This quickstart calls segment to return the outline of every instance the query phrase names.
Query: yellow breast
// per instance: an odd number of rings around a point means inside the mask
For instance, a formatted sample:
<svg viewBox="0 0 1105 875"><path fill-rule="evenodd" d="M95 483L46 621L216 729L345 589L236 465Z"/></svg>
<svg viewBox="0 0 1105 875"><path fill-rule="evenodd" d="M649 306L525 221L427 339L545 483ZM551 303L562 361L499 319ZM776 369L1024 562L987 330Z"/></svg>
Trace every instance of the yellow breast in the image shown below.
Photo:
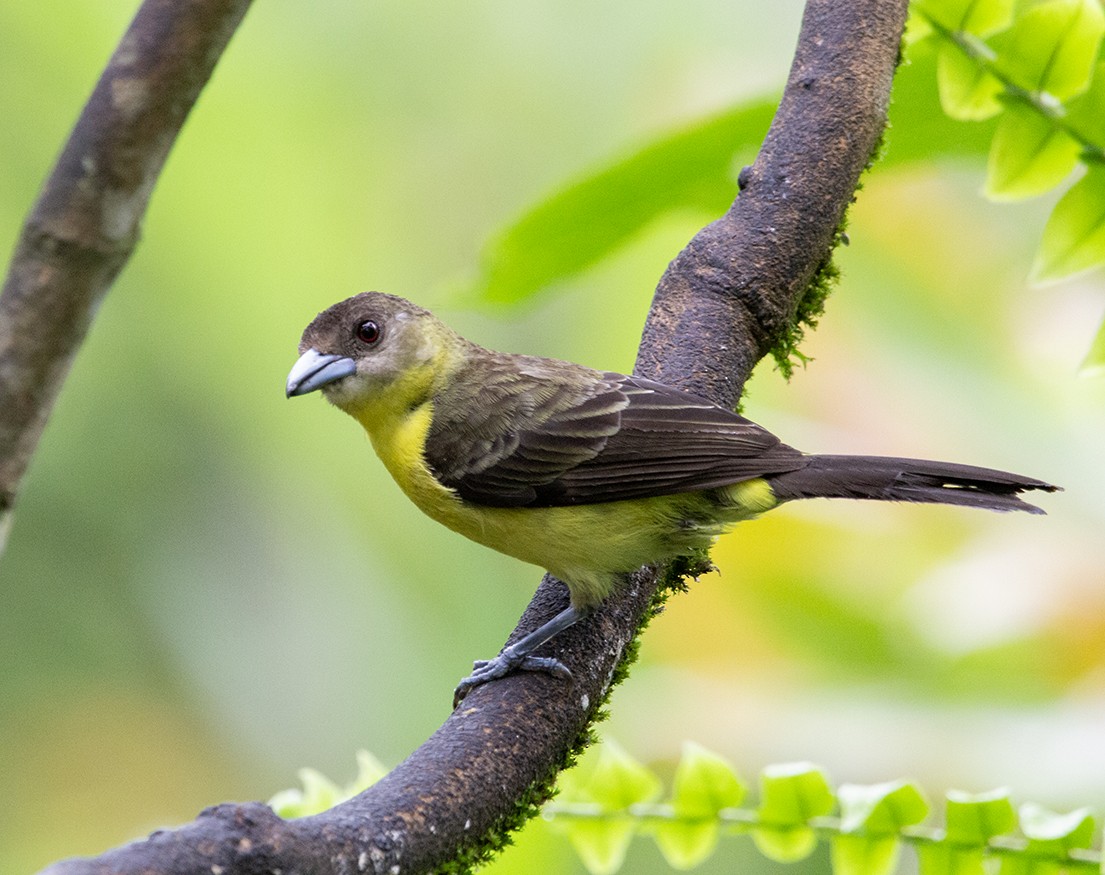
<svg viewBox="0 0 1105 875"><path fill-rule="evenodd" d="M720 513L716 503L697 493L567 507L499 508L468 503L438 481L424 460L423 449L433 416L433 403L428 401L412 409L365 411L356 416L368 433L377 454L405 494L427 515L458 533L495 550L546 569L568 585L575 605L582 607L600 603L617 582L617 575L711 542L715 536L737 520L759 511L748 507Z"/></svg>

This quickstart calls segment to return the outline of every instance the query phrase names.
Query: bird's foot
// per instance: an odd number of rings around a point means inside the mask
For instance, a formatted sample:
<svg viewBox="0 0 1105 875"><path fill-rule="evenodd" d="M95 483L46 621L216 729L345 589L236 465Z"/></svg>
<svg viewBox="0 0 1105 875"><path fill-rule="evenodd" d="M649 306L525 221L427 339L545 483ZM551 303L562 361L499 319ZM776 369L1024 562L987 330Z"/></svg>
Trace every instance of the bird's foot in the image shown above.
<svg viewBox="0 0 1105 875"><path fill-rule="evenodd" d="M518 652L513 647L509 647L493 659L474 661L474 672L460 681L454 692L453 704L454 710L471 690L485 683L496 680L516 671L530 671L543 672L558 678L567 680L572 678L570 670L559 660L551 657L541 657Z"/></svg>
<svg viewBox="0 0 1105 875"><path fill-rule="evenodd" d="M461 681L455 689L453 704L455 709L471 690L485 683L501 678L514 671L541 671L561 679L571 679L571 673L563 663L553 657L540 657L531 655L534 650L577 622L585 615L586 610L571 605L531 632L507 647L495 659L475 661L473 673Z"/></svg>

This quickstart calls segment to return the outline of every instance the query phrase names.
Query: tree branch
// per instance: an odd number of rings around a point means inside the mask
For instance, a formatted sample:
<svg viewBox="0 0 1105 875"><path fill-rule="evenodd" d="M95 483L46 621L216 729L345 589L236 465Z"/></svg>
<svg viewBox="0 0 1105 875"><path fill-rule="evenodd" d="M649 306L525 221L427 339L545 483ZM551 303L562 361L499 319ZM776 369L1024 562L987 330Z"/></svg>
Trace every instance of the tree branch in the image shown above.
<svg viewBox="0 0 1105 875"><path fill-rule="evenodd" d="M72 361L87 332L95 310L137 245L141 220L158 175L184 121L248 7L250 0L145 0L92 93L21 232L0 298L0 552L22 479Z"/></svg>
<svg viewBox="0 0 1105 875"><path fill-rule="evenodd" d="M374 787L326 813L286 823L261 804L222 805L204 812L195 822L88 860L66 861L47 870L54 875L105 873L249 873L275 870L320 872L424 872L485 856L544 799L557 772L578 749L662 583L658 569L642 569L595 615L556 638L557 656L574 672L571 684L535 673L519 674L475 689L427 742ZM756 361L786 332L802 298L830 258L832 244L861 175L881 137L907 0L809 0L785 97L754 166L743 175L743 193L725 216L701 231L670 265L661 282L645 329L637 372L697 391L723 403L733 403ZM567 604L564 586L547 576L511 637L514 641Z"/></svg>

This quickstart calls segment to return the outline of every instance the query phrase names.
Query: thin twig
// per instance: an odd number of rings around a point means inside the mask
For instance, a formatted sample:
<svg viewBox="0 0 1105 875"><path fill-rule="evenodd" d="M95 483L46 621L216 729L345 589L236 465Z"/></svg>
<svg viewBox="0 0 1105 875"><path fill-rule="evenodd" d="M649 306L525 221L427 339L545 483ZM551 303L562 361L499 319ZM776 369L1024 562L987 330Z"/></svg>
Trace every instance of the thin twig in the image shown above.
<svg viewBox="0 0 1105 875"><path fill-rule="evenodd" d="M184 121L248 7L250 0L146 0L134 18L90 97L22 229L0 297L0 553L21 482L72 361L89 328L95 310L136 247L140 225L154 184Z"/></svg>

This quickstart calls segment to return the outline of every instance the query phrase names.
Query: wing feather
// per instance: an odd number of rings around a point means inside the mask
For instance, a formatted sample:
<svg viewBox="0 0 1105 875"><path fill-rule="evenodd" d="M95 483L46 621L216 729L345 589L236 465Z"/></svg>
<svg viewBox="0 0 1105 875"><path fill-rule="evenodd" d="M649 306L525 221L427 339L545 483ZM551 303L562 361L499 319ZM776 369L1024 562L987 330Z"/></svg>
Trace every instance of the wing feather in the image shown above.
<svg viewBox="0 0 1105 875"><path fill-rule="evenodd" d="M604 502L716 488L767 474L804 467L806 458L761 427L702 398L644 379L609 372L602 373L561 361L490 353L476 357L435 402L435 418L426 442L425 459L440 481L468 501L493 506L558 506Z"/></svg>

